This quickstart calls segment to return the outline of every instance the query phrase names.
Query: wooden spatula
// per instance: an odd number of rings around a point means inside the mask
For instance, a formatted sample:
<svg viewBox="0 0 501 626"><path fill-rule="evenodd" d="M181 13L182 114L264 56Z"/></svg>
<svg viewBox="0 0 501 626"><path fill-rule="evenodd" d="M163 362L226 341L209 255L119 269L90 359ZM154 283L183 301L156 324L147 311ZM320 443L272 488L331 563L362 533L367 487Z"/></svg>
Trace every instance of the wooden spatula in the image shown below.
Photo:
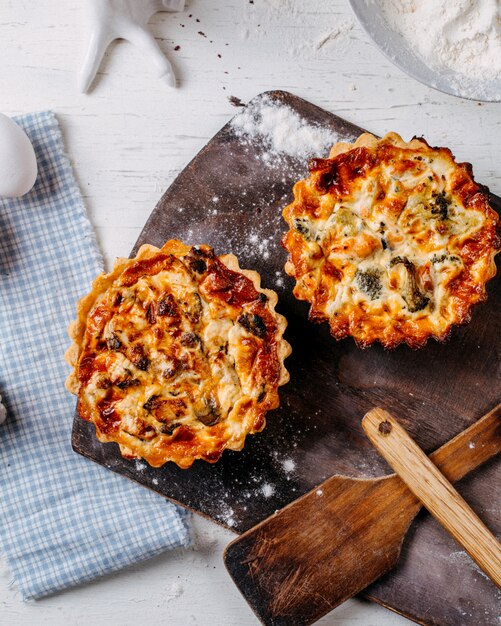
<svg viewBox="0 0 501 626"><path fill-rule="evenodd" d="M318 487L245 533L229 545L225 552L225 564L238 587L261 621L268 626L304 626L312 623L346 600L362 590L393 567L397 561L405 534L422 505L420 501L396 474L376 479L357 479L334 475ZM455 482L496 454L501 450L501 404L432 454L430 458L447 480Z"/></svg>
<svg viewBox="0 0 501 626"><path fill-rule="evenodd" d="M442 473L417 445L404 429L388 412L378 408L371 411L365 416L362 422L363 429L375 447L397 473L400 478L435 518L451 533L454 538L470 555L497 586L501 588L501 545Z"/></svg>

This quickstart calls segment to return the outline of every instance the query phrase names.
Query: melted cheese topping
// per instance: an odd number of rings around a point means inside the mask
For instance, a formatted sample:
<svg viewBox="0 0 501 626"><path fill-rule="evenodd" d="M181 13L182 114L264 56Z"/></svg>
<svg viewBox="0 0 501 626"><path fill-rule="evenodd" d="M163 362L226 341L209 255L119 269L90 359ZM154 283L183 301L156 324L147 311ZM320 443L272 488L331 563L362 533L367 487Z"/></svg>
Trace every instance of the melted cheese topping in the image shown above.
<svg viewBox="0 0 501 626"><path fill-rule="evenodd" d="M430 335L443 341L449 333L452 325L468 321L471 305L486 298L485 284L495 273L494 256L500 244L496 235L497 214L490 208L486 195L474 181L468 164L457 164L448 148L430 148L422 139L406 144L396 133L379 140L365 133L355 144L337 144L332 150L330 159L314 159L310 164L310 177L294 186L294 202L283 211L290 229L282 241L289 254L286 271L297 280L294 292L297 298L311 302L310 320L329 321L332 333L338 340L351 334L362 348L378 340L389 349L404 341L412 347L421 347Z"/></svg>
<svg viewBox="0 0 501 626"><path fill-rule="evenodd" d="M216 257L209 246L190 247L172 240L160 250L148 247L134 260L119 263L112 275L98 278L90 302L84 298L80 313L81 323L71 333L79 344L74 376L68 386L78 392L78 410L81 417L94 423L99 440L119 442L123 456L141 458L158 467L170 459L182 467L189 467L197 457L214 463L225 448L242 449L246 434L257 432L265 426L265 413L279 405L277 388L289 378L282 362L289 352L289 346L282 338L286 320L275 312L276 293L259 287L259 274L239 269L235 256Z"/></svg>

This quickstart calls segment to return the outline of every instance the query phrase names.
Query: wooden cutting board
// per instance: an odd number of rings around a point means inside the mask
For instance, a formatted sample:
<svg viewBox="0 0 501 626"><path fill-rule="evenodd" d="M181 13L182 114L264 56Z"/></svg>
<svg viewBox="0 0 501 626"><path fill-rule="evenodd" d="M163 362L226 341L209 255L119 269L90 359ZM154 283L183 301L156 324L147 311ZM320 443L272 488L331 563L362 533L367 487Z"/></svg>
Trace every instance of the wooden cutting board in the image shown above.
<svg viewBox="0 0 501 626"><path fill-rule="evenodd" d="M360 423L364 413L377 404L392 411L424 450L430 451L452 438L495 405L501 397L501 287L499 277L490 281L488 302L476 308L470 325L456 329L447 345L432 342L419 352L401 347L390 353L377 346L361 352L350 339L338 342L331 338L326 325L313 325L307 321L307 306L292 297L293 281L284 274L285 251L280 246L280 234L286 229L280 211L290 199L293 182L306 174L306 162L290 157L268 158L267 148L260 139L241 140L228 123L206 146L167 189L145 226L132 253L144 242L160 246L169 238L179 238L190 244L209 243L219 253L232 252L238 256L242 267L260 271L263 285L279 293L279 310L290 321L286 336L294 350L286 363L292 381L281 390L281 408L270 414L265 431L248 439L243 452L226 452L215 466L199 461L188 471L169 464L156 470L141 462L123 460L115 444L100 444L95 438L93 425L75 417L72 441L77 452L237 532L242 532L336 473L354 476L376 476L391 472L363 434ZM498 626L501 594L432 518L423 513L408 533L398 568L367 590L368 597L423 624L446 626ZM493 532L501 533L501 459L490 462L458 485L460 491ZM278 104L290 107L311 124L323 126L342 140L353 141L362 129L291 94L277 91L267 95ZM492 197L493 206L500 210L501 199Z"/></svg>

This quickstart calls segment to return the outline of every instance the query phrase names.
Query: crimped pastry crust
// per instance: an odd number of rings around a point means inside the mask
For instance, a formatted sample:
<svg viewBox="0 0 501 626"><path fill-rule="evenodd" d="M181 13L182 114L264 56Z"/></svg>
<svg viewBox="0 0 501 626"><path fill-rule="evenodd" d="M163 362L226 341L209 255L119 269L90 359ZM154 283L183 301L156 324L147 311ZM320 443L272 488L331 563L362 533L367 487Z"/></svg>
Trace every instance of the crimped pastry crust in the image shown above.
<svg viewBox="0 0 501 626"><path fill-rule="evenodd" d="M314 159L309 163L310 176L294 185L294 201L284 209L283 215L290 228L281 241L289 254L285 269L296 281L294 295L311 303L309 319L316 322L328 321L333 336L338 340L351 335L361 348L378 341L390 349L403 342L414 348L422 347L429 337L445 341L453 325L469 322L471 305L486 299L485 283L497 273L494 258L500 246L496 231L498 216L489 205L487 194L473 179L471 167L468 163L456 163L449 148L431 148L424 139L415 138L406 144L398 134L390 133L380 140L365 132L354 144L338 143L332 148L329 159Z"/></svg>
<svg viewBox="0 0 501 626"><path fill-rule="evenodd" d="M67 379L66 388L78 396L78 414L95 425L97 438L103 442L118 442L123 457L142 458L155 468L171 460L186 469L198 458L215 463L225 449L242 450L246 435L264 429L266 412L279 406L278 387L286 383L289 377L283 363L290 352L290 345L282 338L287 320L274 310L277 300L277 293L260 287L260 277L257 272L241 269L234 255L216 256L208 245L192 247L171 239L160 249L147 245L142 246L135 259L118 259L111 273L96 277L90 293L77 304L77 321L70 325L69 333L74 342L65 357L74 370Z"/></svg>

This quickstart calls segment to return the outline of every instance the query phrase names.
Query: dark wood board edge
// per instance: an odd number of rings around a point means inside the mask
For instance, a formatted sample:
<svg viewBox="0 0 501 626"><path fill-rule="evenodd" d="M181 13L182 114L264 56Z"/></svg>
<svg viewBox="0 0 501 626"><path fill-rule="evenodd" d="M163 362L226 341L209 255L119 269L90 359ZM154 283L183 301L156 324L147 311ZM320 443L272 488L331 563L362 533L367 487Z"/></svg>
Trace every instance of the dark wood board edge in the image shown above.
<svg viewBox="0 0 501 626"><path fill-rule="evenodd" d="M90 456L87 449L82 441L82 438L78 428L79 422L85 422L77 415L75 415L72 430L71 444L73 451L79 455L100 465L106 469L114 473L135 483L170 502L174 503L178 506L187 510L193 514L198 515L215 524L238 535L238 531L219 520L193 507L179 501L173 497L169 497L160 493L155 489L151 487L132 475L125 474L117 468L116 469ZM103 446L114 446L114 443L104 443ZM84 423L86 426L91 424Z"/></svg>
<svg viewBox="0 0 501 626"><path fill-rule="evenodd" d="M386 603L377 597L362 593L361 595L366 599L372 601L385 608L413 622L422 626L435 626L435 623L429 621L425 622L397 608Z"/></svg>

